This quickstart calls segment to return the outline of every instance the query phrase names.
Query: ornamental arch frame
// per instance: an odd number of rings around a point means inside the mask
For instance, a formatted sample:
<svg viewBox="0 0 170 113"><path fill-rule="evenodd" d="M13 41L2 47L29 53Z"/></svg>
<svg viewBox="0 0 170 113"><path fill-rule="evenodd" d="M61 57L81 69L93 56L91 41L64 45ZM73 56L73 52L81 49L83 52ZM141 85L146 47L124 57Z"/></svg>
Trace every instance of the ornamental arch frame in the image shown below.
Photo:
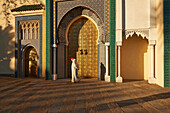
<svg viewBox="0 0 170 113"><path fill-rule="evenodd" d="M57 38L59 42L60 43L66 45L67 45L68 42L66 34L67 34L67 29L70 24L71 26L70 22L71 23L77 18L85 17L91 20L96 26L99 32L98 43L104 43L105 41L105 39L104 24L102 20L98 15L97 12L96 12L92 9L86 6L77 6L75 7L74 7L67 12L65 14L61 19L59 22L59 24L57 26Z"/></svg>

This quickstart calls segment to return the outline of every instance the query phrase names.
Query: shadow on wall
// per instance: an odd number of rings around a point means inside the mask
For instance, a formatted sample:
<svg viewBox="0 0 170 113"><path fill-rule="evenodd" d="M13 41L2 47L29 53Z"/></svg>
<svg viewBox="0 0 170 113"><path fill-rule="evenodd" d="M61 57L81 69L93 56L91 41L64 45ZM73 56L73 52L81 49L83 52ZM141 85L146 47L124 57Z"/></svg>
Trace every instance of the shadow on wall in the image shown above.
<svg viewBox="0 0 170 113"><path fill-rule="evenodd" d="M15 58L14 53L15 55L14 51L15 53L15 40L13 40L13 38L15 35L15 33L10 31L14 29L13 28L11 25L9 25L4 29L3 30L1 25L0 28L0 75L5 74L13 74L14 72L14 68Z"/></svg>
<svg viewBox="0 0 170 113"><path fill-rule="evenodd" d="M101 71L100 76L101 74L101 80L105 80L105 77L106 69L103 63L101 61L100 65Z"/></svg>

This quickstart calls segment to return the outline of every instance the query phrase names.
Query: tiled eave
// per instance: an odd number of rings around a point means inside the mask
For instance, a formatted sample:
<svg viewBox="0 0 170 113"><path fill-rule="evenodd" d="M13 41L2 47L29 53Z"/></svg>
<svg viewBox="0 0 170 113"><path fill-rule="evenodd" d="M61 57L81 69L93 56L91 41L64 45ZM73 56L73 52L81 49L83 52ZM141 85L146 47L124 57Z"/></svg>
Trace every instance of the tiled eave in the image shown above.
<svg viewBox="0 0 170 113"><path fill-rule="evenodd" d="M33 5L24 5L11 10L11 12L16 12L29 11L41 10L44 9L44 5L40 4L37 4Z"/></svg>

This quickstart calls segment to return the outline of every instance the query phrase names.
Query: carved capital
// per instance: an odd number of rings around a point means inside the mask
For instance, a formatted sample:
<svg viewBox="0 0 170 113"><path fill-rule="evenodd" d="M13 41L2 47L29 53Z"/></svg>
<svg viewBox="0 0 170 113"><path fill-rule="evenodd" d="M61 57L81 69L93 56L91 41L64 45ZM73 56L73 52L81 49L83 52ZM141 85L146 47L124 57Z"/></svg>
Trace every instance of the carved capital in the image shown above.
<svg viewBox="0 0 170 113"><path fill-rule="evenodd" d="M118 46L122 46L122 41L117 41L116 44Z"/></svg>
<svg viewBox="0 0 170 113"><path fill-rule="evenodd" d="M156 40L149 40L149 45L152 46L156 44Z"/></svg>

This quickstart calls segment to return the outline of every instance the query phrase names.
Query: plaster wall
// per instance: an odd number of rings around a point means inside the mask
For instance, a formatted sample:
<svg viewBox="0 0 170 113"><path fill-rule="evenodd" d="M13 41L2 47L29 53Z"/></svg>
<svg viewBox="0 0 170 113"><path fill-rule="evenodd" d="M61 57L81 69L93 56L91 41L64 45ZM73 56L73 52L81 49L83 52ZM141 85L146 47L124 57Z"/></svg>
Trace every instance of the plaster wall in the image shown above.
<svg viewBox="0 0 170 113"><path fill-rule="evenodd" d="M125 16L124 14L125 18L125 29L132 29L147 28L149 27L150 15L149 17L150 12L149 14L150 10L150 0L125 0Z"/></svg>
<svg viewBox="0 0 170 113"><path fill-rule="evenodd" d="M0 40L1 38L0 45L0 74L14 74L15 66L15 18L12 14L10 10L23 5L34 4L45 3L45 0L13 0L13 2L8 0L0 0Z"/></svg>
<svg viewBox="0 0 170 113"><path fill-rule="evenodd" d="M156 5L156 33L155 35L156 39L155 54L155 65L156 63L155 71L155 75L157 82L157 84L163 87L164 87L164 39L163 26L164 28L163 23L163 0L157 0Z"/></svg>

